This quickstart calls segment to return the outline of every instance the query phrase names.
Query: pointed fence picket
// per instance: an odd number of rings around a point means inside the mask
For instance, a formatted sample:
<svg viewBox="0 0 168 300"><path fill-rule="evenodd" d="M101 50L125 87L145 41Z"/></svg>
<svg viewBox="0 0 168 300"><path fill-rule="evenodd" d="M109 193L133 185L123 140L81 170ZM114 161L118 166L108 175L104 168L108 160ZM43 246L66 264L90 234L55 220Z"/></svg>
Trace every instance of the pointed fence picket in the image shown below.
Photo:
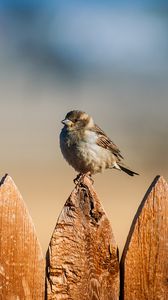
<svg viewBox="0 0 168 300"><path fill-rule="evenodd" d="M110 224L108 220L97 196L89 180L85 177L81 184L76 186L74 190L65 204L57 223L49 246L47 258L47 291L48 299L79 299L84 300L97 299L108 300L112 299L117 300L119 296L119 271L118 252Z"/></svg>
<svg viewBox="0 0 168 300"><path fill-rule="evenodd" d="M120 267L121 279L121 300L140 300L144 299L155 300L168 300L168 185L163 177L157 176L149 188L139 207L132 224L122 256Z"/></svg>
<svg viewBox="0 0 168 300"><path fill-rule="evenodd" d="M35 232L33 223L23 200L17 188L11 178L7 175L0 181L0 300L22 300L43 299L44 291L44 262L40 245Z"/></svg>
<svg viewBox="0 0 168 300"><path fill-rule="evenodd" d="M109 220L108 220L90 180L86 177L76 186L65 204L56 224L48 249L46 259L46 273L40 245L34 229L34 225L23 200L11 177L5 174L0 183L0 300L96 300L152 300L168 300L168 185L163 177L157 176L149 188L139 207L132 224L123 253L119 267L117 246L115 242ZM120 288L119 285L119 268L120 270Z"/></svg>

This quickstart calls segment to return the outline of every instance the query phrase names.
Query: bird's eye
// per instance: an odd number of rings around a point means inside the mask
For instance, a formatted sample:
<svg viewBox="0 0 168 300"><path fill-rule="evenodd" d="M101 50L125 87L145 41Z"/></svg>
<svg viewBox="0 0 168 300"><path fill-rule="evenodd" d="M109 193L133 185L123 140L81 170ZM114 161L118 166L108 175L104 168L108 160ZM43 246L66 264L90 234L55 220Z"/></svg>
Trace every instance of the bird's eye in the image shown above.
<svg viewBox="0 0 168 300"><path fill-rule="evenodd" d="M78 120L79 119L75 119L74 122L76 123Z"/></svg>

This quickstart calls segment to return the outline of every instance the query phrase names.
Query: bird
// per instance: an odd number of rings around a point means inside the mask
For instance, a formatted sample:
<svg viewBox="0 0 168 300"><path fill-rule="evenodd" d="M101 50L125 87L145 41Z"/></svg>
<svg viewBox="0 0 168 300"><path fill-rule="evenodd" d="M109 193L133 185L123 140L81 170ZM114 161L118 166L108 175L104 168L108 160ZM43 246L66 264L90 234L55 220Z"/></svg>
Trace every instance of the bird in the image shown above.
<svg viewBox="0 0 168 300"><path fill-rule="evenodd" d="M133 171L123 163L123 157L118 147L106 134L99 126L95 124L93 118L89 115L83 111L77 110L72 110L66 114L65 118L61 121L64 126L63 127L60 134L60 146L63 156L68 163L79 173L74 181L79 179L81 175L89 174L91 176L97 173L101 173L106 169L116 169L124 172L130 176L139 175L139 174Z"/></svg>

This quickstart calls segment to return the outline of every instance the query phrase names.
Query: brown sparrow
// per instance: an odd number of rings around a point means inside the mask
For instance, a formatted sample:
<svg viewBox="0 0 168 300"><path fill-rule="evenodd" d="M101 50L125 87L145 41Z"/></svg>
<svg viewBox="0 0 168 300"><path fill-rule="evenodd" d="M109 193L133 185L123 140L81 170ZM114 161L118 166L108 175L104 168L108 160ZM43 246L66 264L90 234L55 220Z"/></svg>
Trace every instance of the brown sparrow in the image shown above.
<svg viewBox="0 0 168 300"><path fill-rule="evenodd" d="M122 162L123 157L119 149L108 137L94 122L92 117L82 111L74 110L75 111L70 111L62 122L64 125L60 135L60 145L62 153L64 157L71 166L78 172L82 174L90 173L91 175L102 171L108 168L121 170L131 176L139 174L131 170L125 166Z"/></svg>

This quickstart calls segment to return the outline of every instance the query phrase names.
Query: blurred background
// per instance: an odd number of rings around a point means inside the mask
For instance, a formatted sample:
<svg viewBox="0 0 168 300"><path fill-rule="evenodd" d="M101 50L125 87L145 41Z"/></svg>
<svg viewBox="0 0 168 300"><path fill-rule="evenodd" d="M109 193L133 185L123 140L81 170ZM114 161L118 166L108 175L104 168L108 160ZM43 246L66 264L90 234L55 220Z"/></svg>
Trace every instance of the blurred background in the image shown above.
<svg viewBox="0 0 168 300"><path fill-rule="evenodd" d="M0 153L0 175L10 174L18 187L27 205L34 222L40 242L45 253L58 216L65 202L74 186L73 181L76 175L75 171L66 163L61 154L59 147L59 134L62 127L61 121L69 110L76 109L83 110L92 115L95 121L111 138L120 148L125 159L126 164L142 175L132 178L115 170L108 170L102 174L94 177L96 190L107 215L111 222L114 234L121 253L134 215L147 189L154 178L158 174L163 175L168 181L168 99L168 2L163 0L124 1L120 0L89 0L0 0L0 138L1 142Z"/></svg>

